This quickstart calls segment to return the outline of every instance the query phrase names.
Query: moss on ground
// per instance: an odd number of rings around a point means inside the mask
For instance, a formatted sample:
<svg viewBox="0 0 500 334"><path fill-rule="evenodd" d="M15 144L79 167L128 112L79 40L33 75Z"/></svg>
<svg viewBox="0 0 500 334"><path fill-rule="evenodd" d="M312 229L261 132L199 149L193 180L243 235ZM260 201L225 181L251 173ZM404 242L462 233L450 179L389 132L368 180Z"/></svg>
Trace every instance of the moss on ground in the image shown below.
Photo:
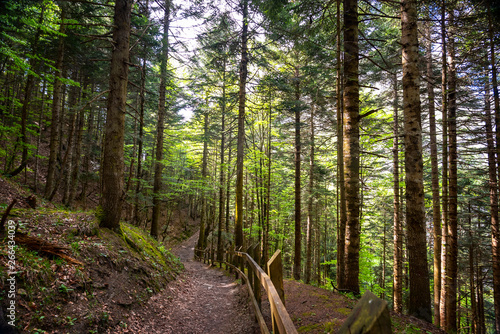
<svg viewBox="0 0 500 334"><path fill-rule="evenodd" d="M121 225L122 235L118 234L106 229L99 229L94 213L42 208L36 210L18 208L8 217L19 225L19 231L67 248L67 255L85 264L81 266L73 265L58 257L39 253L20 245L16 246L17 273L16 278L18 311L16 322L17 327L28 333L61 332L68 333L101 333L125 320L133 305L147 301L149 297L165 288L183 269L183 265L177 257L145 232L134 226L125 223ZM4 287L7 277L7 243L0 241L0 307L6 308L7 298Z"/></svg>

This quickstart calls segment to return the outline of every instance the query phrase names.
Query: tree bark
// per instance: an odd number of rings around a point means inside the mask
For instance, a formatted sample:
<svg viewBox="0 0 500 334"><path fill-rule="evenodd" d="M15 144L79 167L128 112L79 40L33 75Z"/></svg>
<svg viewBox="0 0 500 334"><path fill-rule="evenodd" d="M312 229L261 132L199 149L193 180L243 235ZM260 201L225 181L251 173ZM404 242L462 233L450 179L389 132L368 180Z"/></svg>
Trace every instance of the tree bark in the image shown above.
<svg viewBox="0 0 500 334"><path fill-rule="evenodd" d="M344 3L344 75L345 79L344 92L344 139L344 168L345 172L346 214L347 220L345 254L346 252L345 275L345 287L357 294L360 292L359 284L359 260L360 238L360 226L359 213L360 209L359 186L359 176L360 172L359 159L359 58L358 31L358 0L346 0Z"/></svg>
<svg viewBox="0 0 500 334"><path fill-rule="evenodd" d="M225 146L225 134L226 98L226 58L224 58L223 65L223 78L221 112L221 132L220 155L220 167L219 190L219 213L218 222L217 245L217 261L223 261L223 251L222 232L224 224L225 212L224 208L225 200L225 193L224 189L225 177L225 171L224 164L225 158L224 154Z"/></svg>
<svg viewBox="0 0 500 334"><path fill-rule="evenodd" d="M495 329L497 333L500 333L500 224L498 220L498 203L495 201L496 216L494 220L493 215L493 208L491 208L492 214L491 220L492 242L493 277L495 317ZM490 60L492 76L493 95L495 120L496 124L496 146L497 156L500 157L500 99L499 95L497 77L497 70L495 56L495 46L492 20L491 3L487 1L488 8L489 30L490 54ZM500 168L500 158L496 161Z"/></svg>
<svg viewBox="0 0 500 334"><path fill-rule="evenodd" d="M77 144L78 137L78 133L74 133L78 131L77 125L78 126L77 120L79 119L79 113L76 108L78 102L79 94L79 88L75 86L71 86L69 91L68 104L71 111L69 114L71 120L70 125L70 131L73 135L71 141L68 141L67 152L69 156L66 170L61 170L60 177L64 177L64 181L63 196L62 201L67 207L70 193L70 188L72 180L71 178L74 165L75 153L75 148ZM78 70L74 69L72 73L71 78L75 83L78 79Z"/></svg>
<svg viewBox="0 0 500 334"><path fill-rule="evenodd" d="M426 27L427 44L426 48L427 68L427 89L429 109L430 145L431 157L431 174L433 213L433 238L434 242L433 249L434 300L434 324L440 327L440 314L439 310L441 290L441 217L439 187L439 175L437 154L436 124L435 117L435 106L434 81L432 72L432 52L431 27L429 22Z"/></svg>
<svg viewBox="0 0 500 334"><path fill-rule="evenodd" d="M294 225L294 257L293 276L295 280L300 280L301 274L301 239L302 234L301 229L301 130L301 121L300 114L301 112L299 104L301 95L300 90L299 68L295 67L294 87L295 95L295 105L294 109L295 117L295 147L294 162L295 166L294 183L294 216L295 220Z"/></svg>
<svg viewBox="0 0 500 334"><path fill-rule="evenodd" d="M336 68L337 74L336 90L337 102L337 165L338 202L337 205L339 213L337 231L337 269L336 274L338 289L345 289L345 237L347 216L346 215L345 187L344 166L343 140L344 135L343 130L342 87L341 58L341 30L340 7L341 0L337 0L337 56L337 64Z"/></svg>
<svg viewBox="0 0 500 334"><path fill-rule="evenodd" d="M76 131L76 137L74 146L73 159L72 164L73 168L71 174L71 181L69 194L67 203L65 204L69 207L71 207L76 196L76 192L78 187L78 183L80 175L81 150L83 137L84 117L85 113L83 109L79 111L77 126ZM87 86L86 79L85 78L83 88L84 93ZM83 100L87 99L86 98L86 93L83 94Z"/></svg>
<svg viewBox="0 0 500 334"><path fill-rule="evenodd" d="M138 129L138 135L137 142L138 140L137 162L136 177L137 181L135 187L135 198L133 218L134 223L138 226L140 226L139 201L139 194L141 190L142 167L143 157L144 126L144 119L145 97L145 86L147 65L146 58L146 45L144 48L144 55L142 60L141 73L140 103Z"/></svg>
<svg viewBox="0 0 500 334"><path fill-rule="evenodd" d="M153 207L151 229L150 235L156 239L159 237L161 208L162 204L161 198L162 182L163 161L164 128L166 112L166 95L167 73L168 59L169 55L168 51L169 45L168 39L169 35L170 11L170 0L165 0L164 9L163 34L162 41L162 54L160 68L159 102L158 107L157 132L156 141L155 164L155 171L153 189Z"/></svg>
<svg viewBox="0 0 500 334"><path fill-rule="evenodd" d="M206 188L205 190L207 174L208 154L208 136L209 118L208 113L209 112L205 111L204 116L204 125L203 146L202 169L202 198L201 200L202 204L200 216L200 230L197 245L197 249L204 249L206 246L206 219L207 211Z"/></svg>
<svg viewBox="0 0 500 334"><path fill-rule="evenodd" d="M85 211L87 207L87 189L89 181L90 169L90 165L93 155L93 151L94 139L93 135L94 129L94 109L92 105L90 108L90 112L87 119L87 125L86 144L85 155L83 161L83 167L86 176L82 183L82 191L80 196L82 200L83 208ZM91 89L92 96L95 90L95 85L92 81Z"/></svg>
<svg viewBox="0 0 500 334"><path fill-rule="evenodd" d="M34 182L34 192L37 193L38 191L38 184L37 179L38 181L39 165L39 156L38 158L41 143L42 135L42 121L44 117L45 105L45 100L47 81L48 80L44 79L43 82L41 94L42 95L39 115L38 122L39 125L37 143L37 148L35 153L35 157L34 178L33 176Z"/></svg>
<svg viewBox="0 0 500 334"><path fill-rule="evenodd" d="M402 49L403 79L403 103L405 120L404 124L405 136L406 208L408 236L409 272L410 286L409 314L429 322L432 322L429 273L427 263L423 174L422 142L421 111L419 87L417 20L416 0L404 0L401 4L402 35L401 39Z"/></svg>
<svg viewBox="0 0 500 334"><path fill-rule="evenodd" d="M456 115L457 110L456 99L456 80L454 37L450 37L448 41L449 68L448 83L448 119L449 141L449 193L447 235L446 233L447 245L445 286L445 298L446 318L444 319L443 328L449 332L457 333L457 297L458 251L458 179L457 162L458 156L457 152Z"/></svg>
<svg viewBox="0 0 500 334"><path fill-rule="evenodd" d="M104 144L102 174L103 185L101 203L102 211L100 219L100 227L108 228L120 232L120 221L123 198L124 147L124 129L128 75L129 47L132 0L116 0L115 5L113 39L114 48L112 54L110 77L110 92L108 97L105 130L105 140Z"/></svg>
<svg viewBox="0 0 500 334"><path fill-rule="evenodd" d="M270 221L271 199L271 169L272 165L271 146L271 142L272 112L272 96L270 96L270 105L269 109L267 135L267 169L266 182L265 184L266 188L265 211L265 223L263 243L263 250L262 254L263 264L266 264L269 259L269 231L271 223Z"/></svg>
<svg viewBox="0 0 500 334"><path fill-rule="evenodd" d="M471 205L469 201L469 224L470 228L469 233L470 240L469 247L469 280L471 303L471 324L472 334L477 334L478 328L478 324L476 298L475 281L474 276L475 278L474 255L474 249L472 229Z"/></svg>
<svg viewBox="0 0 500 334"><path fill-rule="evenodd" d="M498 207L498 195L497 172L496 168L497 162L495 155L495 142L493 136L493 128L491 118L490 87L488 76L484 80L487 80L485 87L485 117L487 141L489 176L490 206L490 218L492 241L493 288L494 295L495 317L495 326L498 325L500 315L496 313L500 311L500 296L496 295L500 293L500 262L500 229ZM495 328L496 332L500 333L496 326Z"/></svg>
<svg viewBox="0 0 500 334"><path fill-rule="evenodd" d="M314 156L315 152L314 141L314 117L315 107L314 103L311 107L310 122L310 150L309 173L308 191L307 214L307 226L306 237L307 241L306 256L306 272L305 283L309 284L311 279L312 255L312 232L314 228L313 223L313 198L314 176Z"/></svg>
<svg viewBox="0 0 500 334"><path fill-rule="evenodd" d="M399 168L399 119L398 112L399 98L398 89L397 74L395 74L393 79L394 83L394 115L393 132L394 136L393 143L393 184L394 198L393 209L394 239L393 292L393 308L395 312L402 313L403 309L403 235L401 217L400 192L399 181L400 183Z"/></svg>
<svg viewBox="0 0 500 334"><path fill-rule="evenodd" d="M446 25L446 0L442 0L441 17L442 64L442 87L441 91L442 95L442 212L442 239L441 262L441 285L440 308L440 322L442 326L446 318L445 295L445 281L447 261L447 240L448 212L448 133L448 101L447 86L448 76L446 52L447 54Z"/></svg>
<svg viewBox="0 0 500 334"><path fill-rule="evenodd" d="M236 174L235 209L235 244L236 250L243 245L243 210L242 206L243 202L243 168L245 137L245 114L246 88L248 57L247 52L248 26L248 0L242 0L242 14L243 18L241 40L241 52L239 90L238 128L237 145L237 159L236 166L237 170Z"/></svg>
<svg viewBox="0 0 500 334"><path fill-rule="evenodd" d="M61 109L62 87L62 83L61 81L63 69L65 42L65 38L60 35L59 40L56 62L55 63L56 73L53 86L53 93L52 110L49 154L47 178L44 195L45 199L49 197L54 186L56 166L57 154L59 147L59 139L58 126ZM61 23L59 31L63 35L65 31L65 25ZM64 6L61 14L61 18L63 21L64 16Z"/></svg>

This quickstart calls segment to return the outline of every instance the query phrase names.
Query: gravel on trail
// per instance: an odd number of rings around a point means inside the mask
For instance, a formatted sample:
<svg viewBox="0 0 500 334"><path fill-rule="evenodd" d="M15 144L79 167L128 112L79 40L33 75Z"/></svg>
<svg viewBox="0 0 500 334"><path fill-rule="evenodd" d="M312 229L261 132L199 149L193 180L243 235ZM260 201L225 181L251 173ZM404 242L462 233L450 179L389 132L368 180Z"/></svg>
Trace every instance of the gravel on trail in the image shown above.
<svg viewBox="0 0 500 334"><path fill-rule="evenodd" d="M163 292L150 298L145 304L131 311L127 323L116 327L108 333L126 333L197 334L208 333L219 334L251 334L260 333L259 328L249 301L247 288L237 284L234 278L222 271L204 264L193 259L195 245L198 238L198 232L173 250L175 254L179 256L185 267L185 272Z"/></svg>

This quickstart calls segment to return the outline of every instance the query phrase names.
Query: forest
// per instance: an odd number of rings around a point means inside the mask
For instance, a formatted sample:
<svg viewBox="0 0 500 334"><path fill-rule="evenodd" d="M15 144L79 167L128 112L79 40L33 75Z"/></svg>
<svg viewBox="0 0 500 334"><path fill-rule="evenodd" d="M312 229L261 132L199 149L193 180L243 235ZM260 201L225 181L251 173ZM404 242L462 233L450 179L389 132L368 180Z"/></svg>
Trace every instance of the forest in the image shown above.
<svg viewBox="0 0 500 334"><path fill-rule="evenodd" d="M387 302L391 310L429 321L449 333L500 333L500 227L498 210L500 177L500 103L497 74L500 43L500 2L496 0L328 0L1 0L0 5L0 176L23 186L39 198L70 209L95 212L100 227L121 233L121 221L134 225L161 242L167 239L175 216L183 209L199 222L198 249L215 248L219 259L228 248L244 249L259 243L264 264L278 248L282 253L285 276L302 282L359 295L368 289Z"/></svg>

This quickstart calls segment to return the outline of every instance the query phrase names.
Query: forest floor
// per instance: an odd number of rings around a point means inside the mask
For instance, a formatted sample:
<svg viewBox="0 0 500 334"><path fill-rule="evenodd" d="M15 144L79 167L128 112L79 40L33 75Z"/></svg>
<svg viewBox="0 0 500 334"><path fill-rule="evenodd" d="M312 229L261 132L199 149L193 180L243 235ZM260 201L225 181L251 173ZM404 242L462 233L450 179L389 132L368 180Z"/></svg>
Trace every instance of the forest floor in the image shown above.
<svg viewBox="0 0 500 334"><path fill-rule="evenodd" d="M185 271L176 282L172 282L164 292L154 296L144 305L132 312L132 316L127 321L127 329L117 326L107 333L168 333L198 334L205 333L250 334L259 333L259 329L249 302L247 290L240 285L223 271L193 260L195 244L198 238L198 232L187 240L176 247L173 252L179 256L185 267Z"/></svg>
<svg viewBox="0 0 500 334"><path fill-rule="evenodd" d="M185 271L176 282L172 282L165 291L151 298L148 303L135 310L127 321L128 328L115 327L107 333L184 333L188 334L207 333L239 333L243 334L260 332L254 318L254 312L249 302L247 289L226 272L221 269L193 260L195 244L198 238L198 232L173 249L174 253L179 256L185 267ZM358 301L342 294L289 279L284 281L286 307L299 333L335 333L347 318ZM430 324L410 316L401 315L391 312L394 333L411 333L444 334L444 332ZM262 311L268 327L271 328L271 318L269 304L265 292L263 292Z"/></svg>
<svg viewBox="0 0 500 334"><path fill-rule="evenodd" d="M225 271L193 260L193 253L198 234L191 235L197 226L197 220L190 219L186 210L175 211L169 235L190 237L186 239L170 237L165 240L168 247L180 242L173 251L184 264L185 270L178 276L180 264L166 251L164 257L155 252L138 254L133 248L141 247L146 250L154 250L139 234L139 230L127 224L123 226L130 239L128 244L122 239L106 232L96 233L94 215L87 212L73 212L62 210L51 203L41 200L36 209L31 209L25 198L30 194L30 190L0 178L0 208L2 212L15 197L18 201L9 218L19 223L20 231L66 247L71 256L84 263L85 267L78 267L56 258L21 249L18 253L19 276L18 281L19 307L17 324L23 333L206 333L238 333L247 334L259 332L248 297L247 289ZM357 301L348 296L293 280L285 280L284 284L287 309L299 333L335 333L349 315ZM391 313L394 333L425 333L440 334L444 332L427 323L412 317ZM263 292L262 309L269 328L271 322L268 300ZM6 266L7 259L5 245L0 242L0 269ZM4 291L5 272L0 270L0 290ZM0 302L5 309L6 299L1 293Z"/></svg>

